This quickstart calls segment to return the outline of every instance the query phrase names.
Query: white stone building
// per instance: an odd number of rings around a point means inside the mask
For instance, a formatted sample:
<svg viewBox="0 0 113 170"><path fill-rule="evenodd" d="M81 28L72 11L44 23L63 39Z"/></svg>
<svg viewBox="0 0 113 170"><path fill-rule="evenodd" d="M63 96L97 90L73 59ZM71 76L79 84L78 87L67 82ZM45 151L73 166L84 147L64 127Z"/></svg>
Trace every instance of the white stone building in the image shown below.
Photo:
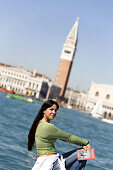
<svg viewBox="0 0 113 170"><path fill-rule="evenodd" d="M102 103L102 109L103 107L102 114L103 112L103 117L109 118L113 118L113 85L100 84L92 83L89 91L88 94L87 102L86 107L86 111L91 112L92 110L95 106L98 101L101 101Z"/></svg>
<svg viewBox="0 0 113 170"><path fill-rule="evenodd" d="M81 91L71 90L73 89L67 88L65 93L66 103L67 101L67 106L72 106L72 108L78 110L85 111L85 108L87 100L87 92Z"/></svg>
<svg viewBox="0 0 113 170"><path fill-rule="evenodd" d="M49 88L51 93L51 91L50 85L51 86L55 86L57 89L56 97L58 95L59 95L61 88L59 88L60 87L54 85L51 79L44 75L39 74L34 71L34 72L24 70L22 67L4 66L0 66L0 87L7 88L5 89L9 88L14 91L14 93L23 95L32 96L38 98L47 98L47 93ZM51 98L52 98L52 94L51 94ZM53 96L55 97L54 93ZM59 89L59 92L58 90ZM49 98L49 95L48 96Z"/></svg>
<svg viewBox="0 0 113 170"><path fill-rule="evenodd" d="M91 113L91 112L95 106L97 102L101 101L102 105L102 113L104 118L113 119L113 85L99 84L95 83L91 83L91 85L90 90L86 92L82 91L76 91L69 88L67 88L65 93L65 97L67 100L67 106L70 105L71 105L73 109L80 110L86 112Z"/></svg>

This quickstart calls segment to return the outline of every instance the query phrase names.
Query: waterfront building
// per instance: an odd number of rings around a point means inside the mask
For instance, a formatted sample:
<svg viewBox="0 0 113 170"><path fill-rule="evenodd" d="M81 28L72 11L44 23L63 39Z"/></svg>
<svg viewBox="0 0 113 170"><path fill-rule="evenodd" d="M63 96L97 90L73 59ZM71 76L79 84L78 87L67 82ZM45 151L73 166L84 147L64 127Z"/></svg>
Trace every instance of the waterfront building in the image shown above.
<svg viewBox="0 0 113 170"><path fill-rule="evenodd" d="M88 91L80 91L80 96L78 100L77 107L78 105L78 110L85 112L86 110L85 109L87 102L88 95Z"/></svg>
<svg viewBox="0 0 113 170"><path fill-rule="evenodd" d="M63 97L65 97L66 105L69 106L76 107L77 105L78 100L80 97L80 91L77 91L70 88L67 88L65 92L65 96Z"/></svg>
<svg viewBox="0 0 113 170"><path fill-rule="evenodd" d="M85 108L87 101L88 92L83 91L79 91L71 89L72 88L67 88L65 93L66 105L67 107L70 106L74 109L76 110L85 111Z"/></svg>
<svg viewBox="0 0 113 170"><path fill-rule="evenodd" d="M86 103L86 108L85 108L87 112L91 112L95 106L98 101L101 101L102 105L102 109L103 107L102 111L103 117L106 118L113 119L113 85L99 84L92 82L91 85L90 89L88 93L87 104Z"/></svg>
<svg viewBox="0 0 113 170"><path fill-rule="evenodd" d="M77 21L75 23L73 27L69 33L67 37L66 41L62 50L60 61L56 75L55 80L55 84L56 84L61 87L61 91L60 96L64 96L68 81L70 74L70 73L72 66L73 61L76 49L78 36L78 20L79 20L77 16Z"/></svg>
<svg viewBox="0 0 113 170"><path fill-rule="evenodd" d="M102 112L103 118L113 119L113 85L101 84L99 84L92 82L90 87L89 91L79 91L73 90L69 88L67 88L65 93L66 103L66 107L71 106L73 109L78 110L89 113L91 113L91 112L99 101L102 105Z"/></svg>
<svg viewBox="0 0 113 170"><path fill-rule="evenodd" d="M14 91L14 93L22 95L30 96L34 97L38 99L44 99L49 98L49 96L51 93L51 98L54 98L59 95L61 89L59 86L55 85L51 79L44 75L36 73L36 71L32 72L28 70L27 71L22 68L23 67L18 67L6 65L1 64L3 65L0 65L0 87L2 87L6 89L10 89L9 88ZM52 91L53 87L56 92L55 93ZM49 95L48 92L49 89L49 93L50 93ZM47 93L48 95L48 97L47 98ZM56 87L56 91L55 89Z"/></svg>

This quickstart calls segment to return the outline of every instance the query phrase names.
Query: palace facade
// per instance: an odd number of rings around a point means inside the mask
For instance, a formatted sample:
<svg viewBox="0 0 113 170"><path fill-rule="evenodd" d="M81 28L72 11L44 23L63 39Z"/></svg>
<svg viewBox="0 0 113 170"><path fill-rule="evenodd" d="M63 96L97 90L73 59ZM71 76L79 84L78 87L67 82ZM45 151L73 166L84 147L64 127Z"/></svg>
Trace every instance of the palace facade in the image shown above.
<svg viewBox="0 0 113 170"><path fill-rule="evenodd" d="M92 81L90 89L88 93L88 95L86 107L86 111L91 112L92 110L95 106L98 101L101 101L102 105L102 113L104 118L111 118L109 119L113 118L113 85L102 84L98 84L93 82Z"/></svg>
<svg viewBox="0 0 113 170"><path fill-rule="evenodd" d="M103 118L113 119L113 85L101 84L99 84L92 82L90 87L89 91L77 91L67 88L66 90L65 97L67 100L67 106L70 105L71 105L73 109L79 110L84 112L91 113L91 112L99 101L102 105L102 112Z"/></svg>

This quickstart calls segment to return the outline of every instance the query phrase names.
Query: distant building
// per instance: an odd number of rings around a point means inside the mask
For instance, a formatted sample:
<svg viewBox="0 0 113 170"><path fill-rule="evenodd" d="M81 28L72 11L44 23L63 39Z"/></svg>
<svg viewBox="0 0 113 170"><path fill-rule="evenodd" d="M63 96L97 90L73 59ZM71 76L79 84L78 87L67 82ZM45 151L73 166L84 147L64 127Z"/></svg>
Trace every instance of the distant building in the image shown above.
<svg viewBox="0 0 113 170"><path fill-rule="evenodd" d="M103 118L113 119L113 85L99 84L93 82L92 84L91 82L90 90L86 92L82 91L78 91L67 88L65 93L66 105L67 107L70 106L74 109L77 110L79 110L84 112L91 113L91 112L99 101L102 103L102 112Z"/></svg>
<svg viewBox="0 0 113 170"><path fill-rule="evenodd" d="M59 66L56 74L55 80L55 84L56 84L61 87L61 91L60 96L64 96L68 81L72 65L76 49L77 44L77 40L78 24L78 17L77 20L74 25L67 37L66 41L62 50Z"/></svg>
<svg viewBox="0 0 113 170"><path fill-rule="evenodd" d="M86 108L85 108L87 112L91 112L95 106L98 101L101 101L102 102L102 106L103 110L102 109L103 116L104 118L108 118L113 119L113 85L109 85L103 84L92 83L90 89L88 93L87 104L86 103Z"/></svg>
<svg viewBox="0 0 113 170"><path fill-rule="evenodd" d="M2 66L0 63L0 87L2 87L7 89L11 88L10 89L14 91L14 93L22 95L30 96L34 97L38 99L38 98L45 99L49 98L48 89L49 91L50 94L51 92L51 98L53 98L59 95L61 88L53 83L51 79L44 75L36 73L36 71L33 72L24 70L22 67L9 66L9 65L2 64ZM55 93L51 90L54 86L54 89ZM56 91L55 89L56 87ZM48 93L48 97L47 95Z"/></svg>
<svg viewBox="0 0 113 170"><path fill-rule="evenodd" d="M65 92L65 95L64 96L66 100L66 105L70 105L74 107L78 106L77 105L77 102L80 97L80 92L72 89L71 88L67 88Z"/></svg>
<svg viewBox="0 0 113 170"><path fill-rule="evenodd" d="M67 106L71 106L73 109L78 110L85 111L85 105L86 107L88 93L83 91L77 91L70 88L67 88L65 93L66 105Z"/></svg>

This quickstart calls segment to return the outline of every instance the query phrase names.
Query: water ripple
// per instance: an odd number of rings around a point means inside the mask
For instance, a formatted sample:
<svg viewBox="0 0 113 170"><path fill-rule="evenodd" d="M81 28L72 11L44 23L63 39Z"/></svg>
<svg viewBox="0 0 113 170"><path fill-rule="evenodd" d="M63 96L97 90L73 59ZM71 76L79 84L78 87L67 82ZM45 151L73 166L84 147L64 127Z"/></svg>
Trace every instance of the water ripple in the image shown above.
<svg viewBox="0 0 113 170"><path fill-rule="evenodd" d="M31 152L27 152L27 136L31 125L42 103L42 102L36 100L34 104L27 103L13 99L7 98L5 93L0 93L0 152L0 170L30 170L35 162L36 158L36 148ZM99 120L92 117L84 113L66 109L64 108L60 108L57 114L57 118L52 122L58 127L65 131L69 132L84 138L88 139L93 147L95 148L95 152L96 158L95 160L89 160L86 167L86 170L113 170L113 155L112 151L113 145L113 125ZM66 143L58 140L56 143L56 147L59 152L63 153L73 149L77 147L76 145Z"/></svg>

